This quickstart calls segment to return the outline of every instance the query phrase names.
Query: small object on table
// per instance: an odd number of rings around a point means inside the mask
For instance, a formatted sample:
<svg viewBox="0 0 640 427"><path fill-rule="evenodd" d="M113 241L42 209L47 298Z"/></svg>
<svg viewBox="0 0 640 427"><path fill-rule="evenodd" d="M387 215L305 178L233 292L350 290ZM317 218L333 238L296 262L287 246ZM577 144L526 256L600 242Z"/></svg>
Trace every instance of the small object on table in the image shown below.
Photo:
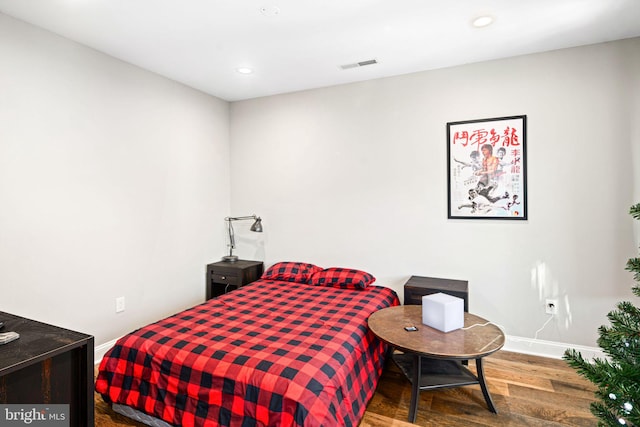
<svg viewBox="0 0 640 427"><path fill-rule="evenodd" d="M11 332L0 333L0 345L6 344L19 338L20 336L19 334L13 331L9 331Z"/></svg>

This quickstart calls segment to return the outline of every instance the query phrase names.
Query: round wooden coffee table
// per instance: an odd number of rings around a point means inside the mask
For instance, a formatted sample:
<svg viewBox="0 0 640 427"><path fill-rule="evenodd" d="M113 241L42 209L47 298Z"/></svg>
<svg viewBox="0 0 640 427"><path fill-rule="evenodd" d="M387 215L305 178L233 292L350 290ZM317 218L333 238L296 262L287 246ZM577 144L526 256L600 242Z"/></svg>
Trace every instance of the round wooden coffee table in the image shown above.
<svg viewBox="0 0 640 427"><path fill-rule="evenodd" d="M497 326L478 316L464 312L464 328L446 333L422 324L422 305L407 305L386 308L372 314L368 319L369 328L379 338L402 352L393 354L393 359L412 384L412 393L409 414L409 422L415 422L417 413L417 403L420 390L425 390L479 384L490 412L497 413L486 385L482 362L482 358L493 353L503 347L505 340L504 333ZM475 359L477 375L475 375L464 366L465 361ZM405 327L415 326L417 331L406 331Z"/></svg>

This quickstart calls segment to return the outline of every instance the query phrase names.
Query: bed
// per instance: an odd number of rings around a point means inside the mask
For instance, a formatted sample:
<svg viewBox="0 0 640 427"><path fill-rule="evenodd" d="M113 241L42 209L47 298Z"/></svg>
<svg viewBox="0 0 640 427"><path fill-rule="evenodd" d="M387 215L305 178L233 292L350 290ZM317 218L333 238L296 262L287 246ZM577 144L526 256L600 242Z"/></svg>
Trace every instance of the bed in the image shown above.
<svg viewBox="0 0 640 427"><path fill-rule="evenodd" d="M267 270L260 280L132 332L118 340L101 361L95 387L106 402L148 418L146 424L188 426L354 426L358 424L374 392L384 364L386 346L368 330L367 321L370 314L383 308L400 304L394 290L370 284L376 279L369 274L358 270L338 268L322 269L311 264L286 262L276 264Z"/></svg>

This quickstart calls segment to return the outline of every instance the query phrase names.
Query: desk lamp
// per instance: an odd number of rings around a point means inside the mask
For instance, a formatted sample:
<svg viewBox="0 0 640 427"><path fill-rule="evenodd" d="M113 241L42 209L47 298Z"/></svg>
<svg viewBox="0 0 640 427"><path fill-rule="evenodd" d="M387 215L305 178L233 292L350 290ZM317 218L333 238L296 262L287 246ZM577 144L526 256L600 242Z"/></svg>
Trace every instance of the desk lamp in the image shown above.
<svg viewBox="0 0 640 427"><path fill-rule="evenodd" d="M257 232L262 232L261 218L254 214L250 216L232 217L225 217L225 222L226 220L228 225L229 243L229 255L223 257L222 260L226 262L235 262L238 260L238 256L232 254L232 252L235 247L235 242L234 231L232 223L235 221L244 220L249 220L251 219L255 221L250 228L250 231Z"/></svg>

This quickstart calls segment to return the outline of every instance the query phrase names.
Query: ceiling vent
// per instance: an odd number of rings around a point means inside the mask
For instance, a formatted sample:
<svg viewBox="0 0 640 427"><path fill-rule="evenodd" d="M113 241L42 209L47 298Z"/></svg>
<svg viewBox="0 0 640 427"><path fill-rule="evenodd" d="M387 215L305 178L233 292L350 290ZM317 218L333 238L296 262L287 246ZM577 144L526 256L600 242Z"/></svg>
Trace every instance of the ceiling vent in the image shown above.
<svg viewBox="0 0 640 427"><path fill-rule="evenodd" d="M371 65L377 64L378 63L376 59L371 59L369 60L361 61L356 63L340 65L339 67L344 70L361 67Z"/></svg>

